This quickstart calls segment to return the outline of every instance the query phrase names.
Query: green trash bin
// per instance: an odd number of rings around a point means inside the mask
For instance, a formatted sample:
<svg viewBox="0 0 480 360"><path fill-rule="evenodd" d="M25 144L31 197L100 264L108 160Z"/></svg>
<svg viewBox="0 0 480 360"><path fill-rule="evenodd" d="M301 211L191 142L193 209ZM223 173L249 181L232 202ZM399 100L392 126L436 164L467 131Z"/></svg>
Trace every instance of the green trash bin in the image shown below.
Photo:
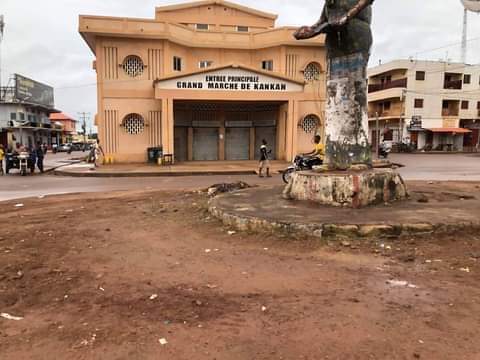
<svg viewBox="0 0 480 360"><path fill-rule="evenodd" d="M163 155L163 148L161 147L151 147L147 149L147 155L149 164L150 163L157 163L159 158L161 158Z"/></svg>

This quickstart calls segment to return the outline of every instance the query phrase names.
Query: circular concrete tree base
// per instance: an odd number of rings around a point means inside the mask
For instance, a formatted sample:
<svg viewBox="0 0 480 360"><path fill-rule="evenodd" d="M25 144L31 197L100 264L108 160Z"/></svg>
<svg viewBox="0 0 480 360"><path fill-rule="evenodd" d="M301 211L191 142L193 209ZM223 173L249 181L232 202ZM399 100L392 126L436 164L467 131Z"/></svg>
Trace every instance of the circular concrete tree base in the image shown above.
<svg viewBox="0 0 480 360"><path fill-rule="evenodd" d="M280 232L288 234L321 237L334 237L338 236L357 237L382 236L395 237L406 235L429 233L450 233L462 230L471 231L480 231L480 200L471 194L479 192L476 184L447 184L431 185L427 183L410 185L411 196L407 200L365 208L360 210L347 207L339 207L325 206L309 201L286 200L282 198L282 186L253 188L218 196L212 199L209 205L209 212L219 219L227 226L245 231L262 232Z"/></svg>
<svg viewBox="0 0 480 360"><path fill-rule="evenodd" d="M383 204L406 199L408 195L406 186L400 175L392 169L367 169L369 170L328 171L322 172L308 171L295 173L283 193L284 199L299 200L306 200L315 202L324 205L343 207L359 208L374 205Z"/></svg>

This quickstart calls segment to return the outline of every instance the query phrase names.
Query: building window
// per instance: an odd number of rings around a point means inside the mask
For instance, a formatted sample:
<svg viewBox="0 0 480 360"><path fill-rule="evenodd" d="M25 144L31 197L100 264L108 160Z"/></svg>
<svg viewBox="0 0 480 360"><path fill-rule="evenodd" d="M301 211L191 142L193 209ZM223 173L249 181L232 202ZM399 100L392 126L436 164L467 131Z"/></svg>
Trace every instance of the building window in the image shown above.
<svg viewBox="0 0 480 360"><path fill-rule="evenodd" d="M426 77L426 72L424 71L417 71L416 74L416 80L419 81L424 81Z"/></svg>
<svg viewBox="0 0 480 360"><path fill-rule="evenodd" d="M247 26L237 26L237 31L240 32L249 32L249 27Z"/></svg>
<svg viewBox="0 0 480 360"><path fill-rule="evenodd" d="M202 69L207 68L212 66L213 62L214 61L205 60L204 61L200 61L199 64L199 68Z"/></svg>
<svg viewBox="0 0 480 360"><path fill-rule="evenodd" d="M24 121L25 119L25 114L23 113L19 113L19 117L20 121Z"/></svg>
<svg viewBox="0 0 480 360"><path fill-rule="evenodd" d="M478 102L477 103L477 109L480 110L480 101Z"/></svg>
<svg viewBox="0 0 480 360"><path fill-rule="evenodd" d="M174 56L173 59L173 70L176 71L182 71L182 59L180 57Z"/></svg>
<svg viewBox="0 0 480 360"><path fill-rule="evenodd" d="M133 55L131 55L126 57L124 61L122 66L125 73L131 77L137 77L142 75L145 67L143 62L141 58L137 56Z"/></svg>
<svg viewBox="0 0 480 360"><path fill-rule="evenodd" d="M383 110L385 111L389 111L391 108L391 103L389 100L388 102L384 102L383 105Z"/></svg>
<svg viewBox="0 0 480 360"><path fill-rule="evenodd" d="M320 125L320 119L315 115L312 114L305 116L301 123L300 126L306 134L307 133L312 133L316 132L316 131Z"/></svg>
<svg viewBox="0 0 480 360"><path fill-rule="evenodd" d="M273 60L269 60L265 61L262 61L262 69L268 71L273 71Z"/></svg>
<svg viewBox="0 0 480 360"><path fill-rule="evenodd" d="M17 114L15 113L10 113L10 120L16 120L17 118Z"/></svg>
<svg viewBox="0 0 480 360"><path fill-rule="evenodd" d="M124 127L126 132L131 135L135 135L139 134L143 132L145 127L145 123L143 118L141 115L132 113L132 114L127 115L123 120L122 126Z"/></svg>
<svg viewBox="0 0 480 360"><path fill-rule="evenodd" d="M469 74L464 74L464 84L470 84L471 82L471 75Z"/></svg>
<svg viewBox="0 0 480 360"><path fill-rule="evenodd" d="M207 24L196 24L196 29L199 30L209 30L209 25Z"/></svg>
<svg viewBox="0 0 480 360"><path fill-rule="evenodd" d="M414 102L414 107L417 108L423 108L424 106L424 99L415 99Z"/></svg>
<svg viewBox="0 0 480 360"><path fill-rule="evenodd" d="M466 110L470 109L469 108L469 101L462 101L461 104L461 109Z"/></svg>
<svg viewBox="0 0 480 360"><path fill-rule="evenodd" d="M320 79L320 75L321 71L320 65L318 63L312 62L307 65L304 71L304 79L307 81L315 81Z"/></svg>

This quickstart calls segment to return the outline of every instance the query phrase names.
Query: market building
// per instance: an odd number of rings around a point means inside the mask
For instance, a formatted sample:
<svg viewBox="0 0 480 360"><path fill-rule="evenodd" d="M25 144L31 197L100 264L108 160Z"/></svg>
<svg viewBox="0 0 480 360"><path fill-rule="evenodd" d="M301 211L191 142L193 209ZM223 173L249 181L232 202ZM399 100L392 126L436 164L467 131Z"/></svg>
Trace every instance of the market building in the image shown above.
<svg viewBox="0 0 480 360"><path fill-rule="evenodd" d="M98 93L98 111L95 122L104 151L117 162L145 162L148 147L162 146L164 154L172 154L176 161L220 160L253 160L259 156L257 149L262 139L266 139L273 150L272 154L275 159L290 160L299 152L309 151L313 148L312 139L316 133L323 134L325 94L325 50L323 37L298 42L292 37L296 27L274 27L278 16L224 1L201 1L155 8L155 19L142 19L90 16L80 16L79 31L96 57L93 68L97 71Z"/></svg>
<svg viewBox="0 0 480 360"><path fill-rule="evenodd" d="M52 113L59 112L54 107L54 91L52 87L35 81L20 75L15 74L9 83L13 86L0 87L0 143L6 148L15 148L20 145L32 147L39 141L43 144L51 145L61 132L61 128L51 124L49 117Z"/></svg>
<svg viewBox="0 0 480 360"><path fill-rule="evenodd" d="M418 150L459 151L477 151L480 140L480 66L457 63L450 63L438 61L396 60L369 69L369 88L368 92L369 114L369 123L372 142L375 146L377 137L395 143L410 143ZM376 129L378 120L379 130Z"/></svg>

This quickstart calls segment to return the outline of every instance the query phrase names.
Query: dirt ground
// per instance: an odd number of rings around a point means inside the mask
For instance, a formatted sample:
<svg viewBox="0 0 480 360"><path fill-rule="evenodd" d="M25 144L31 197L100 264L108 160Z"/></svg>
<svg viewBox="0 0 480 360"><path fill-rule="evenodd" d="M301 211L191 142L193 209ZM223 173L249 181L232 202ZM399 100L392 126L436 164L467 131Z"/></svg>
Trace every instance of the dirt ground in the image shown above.
<svg viewBox="0 0 480 360"><path fill-rule="evenodd" d="M121 192L107 194L83 194L30 199L2 204L0 213L0 313L22 318L14 321L0 316L0 359L9 359L196 359L238 360L263 359L425 359L444 360L480 359L480 233L418 238L324 241L309 239L287 239L279 235L232 233L205 212L206 195L182 192Z"/></svg>

